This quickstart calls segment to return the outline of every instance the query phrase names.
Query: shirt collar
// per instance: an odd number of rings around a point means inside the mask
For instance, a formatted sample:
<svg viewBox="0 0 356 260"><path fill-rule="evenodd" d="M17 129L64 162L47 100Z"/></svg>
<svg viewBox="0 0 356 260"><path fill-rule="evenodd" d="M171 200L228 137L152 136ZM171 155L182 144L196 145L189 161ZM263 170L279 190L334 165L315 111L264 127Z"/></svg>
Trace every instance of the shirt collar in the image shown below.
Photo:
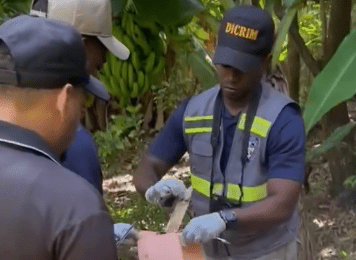
<svg viewBox="0 0 356 260"><path fill-rule="evenodd" d="M59 164L59 157L51 150L43 139L36 133L32 131L10 123L0 120L0 143L7 143L12 145L26 148L30 150L38 152L42 154L53 161Z"/></svg>

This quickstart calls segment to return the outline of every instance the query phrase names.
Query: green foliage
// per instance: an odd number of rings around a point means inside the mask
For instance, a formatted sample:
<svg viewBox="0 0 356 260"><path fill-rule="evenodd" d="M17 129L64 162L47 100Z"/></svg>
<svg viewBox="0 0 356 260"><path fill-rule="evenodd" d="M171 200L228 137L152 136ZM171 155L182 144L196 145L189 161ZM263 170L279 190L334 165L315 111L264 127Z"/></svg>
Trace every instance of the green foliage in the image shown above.
<svg viewBox="0 0 356 260"><path fill-rule="evenodd" d="M164 230L165 223L167 223L168 217L166 212L164 208L156 206L150 203L145 200L137 193L133 193L130 197L127 202L122 205L123 206L117 207L113 202L108 202L107 204L109 211L114 223L128 223L133 224L136 229L141 230L147 230L159 232L163 232Z"/></svg>
<svg viewBox="0 0 356 260"><path fill-rule="evenodd" d="M120 108L125 108L130 105L139 103L145 96L151 92L151 86L159 83L164 79L165 71L165 55L167 50L167 46L165 36L161 36L163 28L155 22L146 21L132 12L130 4L116 20L113 26L113 35L125 45L129 48L131 53L129 59L122 61L110 53L107 56L107 61L104 65L100 75L100 79L105 85L112 97L118 99Z"/></svg>
<svg viewBox="0 0 356 260"><path fill-rule="evenodd" d="M0 24L11 18L16 15L29 13L31 2L31 0L0 0Z"/></svg>
<svg viewBox="0 0 356 260"><path fill-rule="evenodd" d="M225 11L224 5L218 0L203 0L204 6L205 4L205 9L204 11L199 13L197 16L199 20L205 22L215 34L218 32L219 24L220 19L221 21L223 14L224 9Z"/></svg>
<svg viewBox="0 0 356 260"><path fill-rule="evenodd" d="M169 112L176 108L179 103L184 99L192 95L201 90L201 87L197 86L196 82L195 77L192 76L192 70L186 64L186 58L182 55L178 55L176 62L173 68L167 81L162 82L162 86L155 88L155 95L157 100L163 100L163 110Z"/></svg>
<svg viewBox="0 0 356 260"><path fill-rule="evenodd" d="M299 31L306 45L313 54L313 55L317 57L321 55L322 45L322 23L320 17L320 4L317 4L313 1L308 1L306 7L300 9L299 14Z"/></svg>
<svg viewBox="0 0 356 260"><path fill-rule="evenodd" d="M283 18L279 25L277 31L277 37L272 54L272 58L273 66L282 61L286 58L288 47L287 40L289 29L294 18L299 10L299 26L301 35L305 41L307 47L312 48L313 53L319 53L321 45L321 22L319 17L320 11L320 5L315 3L314 1L307 1L307 8L300 8L300 0L286 0L281 2L285 9ZM274 5L277 0L266 0L265 4L265 8L268 12L272 14Z"/></svg>
<svg viewBox="0 0 356 260"><path fill-rule="evenodd" d="M268 13L272 14L273 13L273 9L275 1L276 0L265 0L263 5L264 11L265 9Z"/></svg>
<svg viewBox="0 0 356 260"><path fill-rule="evenodd" d="M344 185L344 186L349 187L351 188L356 187L356 175L354 175L349 177L345 180Z"/></svg>
<svg viewBox="0 0 356 260"><path fill-rule="evenodd" d="M348 124L338 128L325 140L322 144L312 151L307 153L306 158L306 162L307 162L320 155L326 152L340 143L351 131L355 126L355 123L352 123L352 122Z"/></svg>
<svg viewBox="0 0 356 260"><path fill-rule="evenodd" d="M207 89L212 87L216 85L217 81L215 75L215 69L208 59L207 58L207 54L206 52L201 45L196 45L198 46L196 51L189 54L187 60L188 60L188 64L192 64L191 65L195 74L198 78L204 89Z"/></svg>
<svg viewBox="0 0 356 260"><path fill-rule="evenodd" d="M234 1L232 0L220 0L220 2L222 6L224 9L224 11L226 11L234 7L235 5Z"/></svg>
<svg viewBox="0 0 356 260"><path fill-rule="evenodd" d="M220 21L222 18L223 10L222 10L224 5L218 0L203 0L203 2L205 5L205 9L203 13L205 12L217 21ZM205 18L207 18L206 16Z"/></svg>
<svg viewBox="0 0 356 260"><path fill-rule="evenodd" d="M204 41L209 40L209 34L202 28L198 18L193 18L191 22L185 26L179 29L176 34L167 34L168 41L172 43L175 51L180 58L184 59L185 65L186 67L188 63L193 70L195 75L204 89L209 88L213 86L217 83L215 76L215 67L212 65L211 60L207 51L204 44ZM221 19L222 14L217 4L212 1L206 3L207 8L213 8L215 17L211 19ZM204 14L211 18L212 16L209 14Z"/></svg>
<svg viewBox="0 0 356 260"><path fill-rule="evenodd" d="M297 6L302 0L282 0L282 5L286 8L292 8Z"/></svg>
<svg viewBox="0 0 356 260"><path fill-rule="evenodd" d="M146 18L146 19L153 20L163 25L177 25L181 26L187 24L195 14L204 10L203 4L198 0L156 0L153 4L152 1L142 0L133 0L135 6L138 14ZM115 1L121 1L119 0L112 0Z"/></svg>
<svg viewBox="0 0 356 260"><path fill-rule="evenodd" d="M298 15L299 28L299 32L305 43L308 48L315 59L321 59L323 54L322 35L322 24L321 19L320 4L317 4L313 1L308 1L304 7L299 10ZM306 66L302 66L301 70L301 74L299 90L299 104L304 111L306 101L308 97L311 87L312 82L314 78Z"/></svg>
<svg viewBox="0 0 356 260"><path fill-rule="evenodd" d="M356 75L355 71L356 65L356 48L355 44L356 36L356 30L347 36L340 45L333 57L324 69L315 79L308 98L303 115L307 134L311 128L318 122L319 119L333 107L352 97L355 93L355 88L354 83L356 80Z"/></svg>
<svg viewBox="0 0 356 260"><path fill-rule="evenodd" d="M121 14L121 13L127 5L129 1L130 0L111 0L113 16L115 17Z"/></svg>
<svg viewBox="0 0 356 260"><path fill-rule="evenodd" d="M101 160L104 171L108 169L115 161L121 152L123 152L127 150L131 147L133 142L142 137L141 124L142 126L142 115L137 112L140 106L134 107L129 107L126 109L130 112L126 115L120 115L116 116L113 120L108 126L106 131L99 131L95 132L93 136L98 148L98 155Z"/></svg>
<svg viewBox="0 0 356 260"><path fill-rule="evenodd" d="M292 22L297 12L297 8L296 6L289 9L288 9L282 20L278 29L277 35L278 35L273 48L272 55L272 61L273 67L279 62L280 54L285 44L287 35Z"/></svg>

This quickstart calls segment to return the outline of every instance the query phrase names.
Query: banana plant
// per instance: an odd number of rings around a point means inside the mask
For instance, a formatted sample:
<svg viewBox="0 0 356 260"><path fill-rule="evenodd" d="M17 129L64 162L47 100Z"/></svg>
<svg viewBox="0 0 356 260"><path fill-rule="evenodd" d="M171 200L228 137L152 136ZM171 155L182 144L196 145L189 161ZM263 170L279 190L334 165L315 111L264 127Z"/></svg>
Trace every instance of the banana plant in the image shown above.
<svg viewBox="0 0 356 260"><path fill-rule="evenodd" d="M157 0L153 2L145 0L133 0L135 6L138 14L143 16L146 19L150 19L164 25L179 25L181 26L187 24L195 14L204 10L204 5L198 0ZM118 2L122 0L112 0L114 2Z"/></svg>
<svg viewBox="0 0 356 260"><path fill-rule="evenodd" d="M343 40L333 57L319 75L315 79L311 88L311 90L305 106L303 116L305 124L306 133L308 133L313 126L333 107L351 98L356 92L354 82L356 82L356 48L355 44L356 38L356 31L353 31Z"/></svg>
<svg viewBox="0 0 356 260"><path fill-rule="evenodd" d="M127 5L128 7L129 1L130 0L121 0L119 1L111 0L113 16L115 17L121 14L122 14L122 12Z"/></svg>
<svg viewBox="0 0 356 260"><path fill-rule="evenodd" d="M333 107L351 98L355 95L356 91L354 84L356 77L355 71L356 67L356 48L354 43L356 39L356 31L353 31L345 38L332 58L322 72L315 78L303 113L303 117L305 125L306 133L308 133L315 124ZM317 148L313 151L308 153L306 159L308 161L336 146L349 134L356 124L352 122L350 123L338 128Z"/></svg>
<svg viewBox="0 0 356 260"><path fill-rule="evenodd" d="M320 155L325 153L332 148L339 144L351 131L355 126L355 122L351 122L347 124L338 128L320 145L313 150L307 152L305 160L308 162Z"/></svg>
<svg viewBox="0 0 356 260"><path fill-rule="evenodd" d="M275 5L280 5L284 8L282 21L277 29L277 37L273 48L272 55L272 67L275 67L279 60L279 56L283 48L283 45L286 40L286 37L289 31L292 22L298 10L299 5L303 0L265 0L263 4L266 11L272 14Z"/></svg>
<svg viewBox="0 0 356 260"><path fill-rule="evenodd" d="M202 85L203 89L207 89L212 87L216 85L217 83L216 77L215 74L215 69L212 65L208 59L207 54L203 47L198 45L196 51L189 53L187 58L188 62L192 67L195 74L198 78L200 82Z"/></svg>
<svg viewBox="0 0 356 260"><path fill-rule="evenodd" d="M31 0L0 0L0 24L1 24L13 16L19 14L24 14L29 12L30 6L31 4Z"/></svg>

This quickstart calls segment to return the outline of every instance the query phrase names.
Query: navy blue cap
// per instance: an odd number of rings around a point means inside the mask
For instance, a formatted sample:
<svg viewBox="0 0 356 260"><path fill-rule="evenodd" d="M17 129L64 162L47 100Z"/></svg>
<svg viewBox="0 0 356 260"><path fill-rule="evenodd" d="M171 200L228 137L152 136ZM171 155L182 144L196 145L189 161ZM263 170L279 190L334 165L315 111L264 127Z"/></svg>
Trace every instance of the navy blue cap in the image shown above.
<svg viewBox="0 0 356 260"><path fill-rule="evenodd" d="M75 86L82 86L88 91L101 99L108 100L109 96L102 83L89 75L87 69L86 52L80 33L72 27L66 24L50 19L21 15L6 22L0 26L0 40L8 47L11 57L12 69L8 69L0 68L0 83L13 85L19 87L42 88L59 88L69 83Z"/></svg>
<svg viewBox="0 0 356 260"><path fill-rule="evenodd" d="M274 24L272 18L266 11L251 5L244 5L233 8L225 14L220 26L218 37L218 44L215 50L215 54L213 59L213 63L231 66L243 72L247 72L260 65L265 57L271 52L274 39Z"/></svg>

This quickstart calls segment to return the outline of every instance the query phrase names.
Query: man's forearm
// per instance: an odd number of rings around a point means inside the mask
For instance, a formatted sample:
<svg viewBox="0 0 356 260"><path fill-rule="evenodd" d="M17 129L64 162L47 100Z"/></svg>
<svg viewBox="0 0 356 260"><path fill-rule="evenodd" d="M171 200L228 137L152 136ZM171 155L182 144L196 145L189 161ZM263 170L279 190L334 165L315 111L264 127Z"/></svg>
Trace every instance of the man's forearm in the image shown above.
<svg viewBox="0 0 356 260"><path fill-rule="evenodd" d="M289 209L290 207L289 205L287 209L284 205L279 205L274 201L276 201L274 197L269 197L264 200L255 204L250 207L241 209L239 208L234 210L238 219L237 225L238 227L255 228L266 228L272 226L281 222L287 219L291 215L293 211Z"/></svg>
<svg viewBox="0 0 356 260"><path fill-rule="evenodd" d="M133 181L134 186L135 185L136 189L143 197L148 188L152 186L162 178L169 169L171 167L162 161L156 158L146 153L145 153L137 169L134 174Z"/></svg>
<svg viewBox="0 0 356 260"><path fill-rule="evenodd" d="M255 228L267 228L288 219L294 211L298 200L301 187L299 183L291 181L275 180L268 184L270 188L268 197L262 201L258 202L247 208L238 208L234 210L238 219L237 224L238 227ZM278 184L279 187L274 185ZM282 188L283 186L285 190Z"/></svg>
<svg viewBox="0 0 356 260"><path fill-rule="evenodd" d="M144 196L148 188L154 185L158 180L158 178L153 178L153 173L147 174L148 171L149 173L150 171L146 169L143 170L146 172L146 174L144 174L138 169L134 175L133 179L133 183L137 191L138 192L143 196Z"/></svg>
<svg viewBox="0 0 356 260"><path fill-rule="evenodd" d="M159 179L152 168L152 166L145 164L141 164L137 169L134 174L133 179L133 184L134 184L137 191L138 192L143 196L144 196L147 189L156 183Z"/></svg>

